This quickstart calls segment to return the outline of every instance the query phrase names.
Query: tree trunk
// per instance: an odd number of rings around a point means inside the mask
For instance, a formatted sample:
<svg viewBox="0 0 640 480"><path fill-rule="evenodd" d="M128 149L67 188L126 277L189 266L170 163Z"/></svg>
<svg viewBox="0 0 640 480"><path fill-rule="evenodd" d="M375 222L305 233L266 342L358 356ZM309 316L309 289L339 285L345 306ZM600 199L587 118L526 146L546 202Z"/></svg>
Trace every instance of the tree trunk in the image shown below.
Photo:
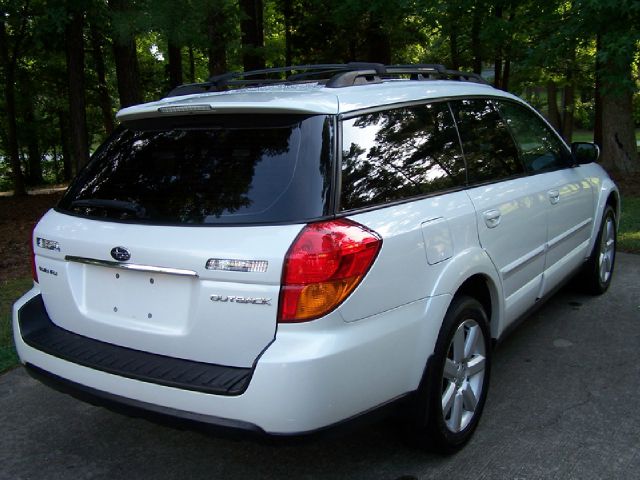
<svg viewBox="0 0 640 480"><path fill-rule="evenodd" d="M207 27L208 40L209 44L208 51L208 67L210 76L218 75L227 72L226 39L223 28L227 20L226 13L222 7L211 7L208 14Z"/></svg>
<svg viewBox="0 0 640 480"><path fill-rule="evenodd" d="M106 70L102 48L103 42L103 38L102 34L94 24L90 24L90 33L92 49L92 54L96 71L98 100L102 115L104 130L108 136L114 131L114 121L111 100L108 89L106 78Z"/></svg>
<svg viewBox="0 0 640 480"><path fill-rule="evenodd" d="M22 86L22 93L24 105L24 118L28 135L27 145L28 161L28 184L33 185L38 185L43 183L42 168L42 155L38 139L39 135L35 114L35 110L31 88L29 79L23 78L21 82Z"/></svg>
<svg viewBox="0 0 640 480"><path fill-rule="evenodd" d="M605 61L605 67L612 75L603 78L602 91L602 123L603 127L602 152L601 159L603 166L623 174L628 174L640 171L640 163L638 156L632 110L632 103L633 91L629 87L619 85L620 79L626 79L631 84L632 57L630 57L626 66L617 65L611 60Z"/></svg>
<svg viewBox="0 0 640 480"><path fill-rule="evenodd" d="M574 85L575 81L570 74L569 83L564 88L563 102L562 123L561 136L569 143L571 143L574 123L575 98L575 89Z"/></svg>
<svg viewBox="0 0 640 480"><path fill-rule="evenodd" d="M182 68L182 55L180 47L171 41L168 42L168 56L169 84L169 88L172 89L182 84L182 79L183 75Z"/></svg>
<svg viewBox="0 0 640 480"><path fill-rule="evenodd" d="M502 55L502 45L497 45L495 50L494 71L494 86L497 88L501 88L502 82L502 64L503 60ZM496 6L494 12L494 16L498 19L502 19L503 15L503 10L502 6Z"/></svg>
<svg viewBox="0 0 640 480"><path fill-rule="evenodd" d="M68 86L71 146L72 164L76 173L87 163L89 156L86 120L85 90L84 79L84 41L83 34L84 16L83 12L72 12L71 19L65 30Z"/></svg>
<svg viewBox="0 0 640 480"><path fill-rule="evenodd" d="M509 52L507 52L504 62L503 70L502 74L501 89L507 92L509 87L510 73L510 69L511 61Z"/></svg>
<svg viewBox="0 0 640 480"><path fill-rule="evenodd" d="M126 32L118 34L114 32L113 37L113 47L119 96L120 100L120 106L125 107L137 104L142 103L142 96L140 88L139 73L139 67L136 48L135 37L131 32ZM123 0L109 0L109 8L113 11L119 13L126 13L130 2Z"/></svg>
<svg viewBox="0 0 640 480"><path fill-rule="evenodd" d="M69 131L66 112L59 110L58 113L58 117L60 137L60 143L62 152L63 164L63 177L65 181L69 181L73 177L72 166L69 143Z"/></svg>
<svg viewBox="0 0 640 480"><path fill-rule="evenodd" d="M52 155L54 164L54 168L55 182L57 184L61 183L60 166L58 153L55 143L52 148L53 148Z"/></svg>
<svg viewBox="0 0 640 480"><path fill-rule="evenodd" d="M454 70L458 70L460 67L460 62L458 44L458 39L457 35L456 26L452 23L449 35L450 45L451 67Z"/></svg>
<svg viewBox="0 0 640 480"><path fill-rule="evenodd" d="M595 143L602 148L603 142L603 117L602 98L601 94L602 88L602 63L599 57L602 48L601 35L597 33L596 40L595 78L594 105L594 143Z"/></svg>
<svg viewBox="0 0 640 480"><path fill-rule="evenodd" d="M194 51L192 46L191 45L188 49L189 65L189 82L191 83L195 83L195 64Z"/></svg>
<svg viewBox="0 0 640 480"><path fill-rule="evenodd" d="M482 71L482 47L480 38L481 26L481 10L477 0L474 5L471 34L471 47L473 58L473 72L480 75Z"/></svg>
<svg viewBox="0 0 640 480"><path fill-rule="evenodd" d="M557 104L557 87L553 81L549 81L547 84L547 93L548 119L549 123L553 126L556 131L561 132L561 128L562 124Z"/></svg>
<svg viewBox="0 0 640 480"><path fill-rule="evenodd" d="M391 46L388 33L384 30L382 18L373 12L370 13L365 35L366 35L367 54L366 61L381 63L386 65L391 63Z"/></svg>
<svg viewBox="0 0 640 480"><path fill-rule="evenodd" d="M292 65L292 37L291 32L292 10L292 0L283 0L283 14L284 18L285 38L285 64L288 66Z"/></svg>
<svg viewBox="0 0 640 480"><path fill-rule="evenodd" d="M16 58L11 58L8 51L6 29L3 16L0 20L0 55L3 69L5 82L5 105L7 121L7 139L6 152L9 157L13 180L14 196L22 196L26 195L26 191L22 173L17 136L17 125L15 95L15 80Z"/></svg>
<svg viewBox="0 0 640 480"><path fill-rule="evenodd" d="M603 95L602 101L603 113L603 129L602 164L606 167L617 171L623 174L627 174L640 171L640 164L638 158L635 134L632 120L632 95L630 91L623 95Z"/></svg>
<svg viewBox="0 0 640 480"><path fill-rule="evenodd" d="M244 71L263 69L265 66L263 47L264 47L263 4L263 0L240 0L241 19L240 23L242 47L242 55Z"/></svg>

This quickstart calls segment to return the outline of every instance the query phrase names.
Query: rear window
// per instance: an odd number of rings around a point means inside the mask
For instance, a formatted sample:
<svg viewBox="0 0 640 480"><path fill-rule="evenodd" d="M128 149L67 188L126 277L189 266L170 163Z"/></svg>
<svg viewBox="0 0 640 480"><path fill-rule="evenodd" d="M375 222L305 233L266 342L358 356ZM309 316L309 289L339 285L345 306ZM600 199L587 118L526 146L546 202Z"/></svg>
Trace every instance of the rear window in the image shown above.
<svg viewBox="0 0 640 480"><path fill-rule="evenodd" d="M125 123L95 154L88 165L76 179L58 206L60 210L83 216L146 223L173 224L209 224L291 222L305 221L327 215L329 206L331 173L332 131L330 119L324 116L276 115L249 115L245 114L139 120Z"/></svg>

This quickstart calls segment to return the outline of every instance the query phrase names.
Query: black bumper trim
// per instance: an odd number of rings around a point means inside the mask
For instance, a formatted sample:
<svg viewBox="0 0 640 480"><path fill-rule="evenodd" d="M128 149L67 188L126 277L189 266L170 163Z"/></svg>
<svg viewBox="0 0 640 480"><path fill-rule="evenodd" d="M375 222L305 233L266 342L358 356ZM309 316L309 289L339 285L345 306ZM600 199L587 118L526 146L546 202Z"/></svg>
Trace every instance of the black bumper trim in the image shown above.
<svg viewBox="0 0 640 480"><path fill-rule="evenodd" d="M121 396L89 387L58 376L33 365L26 363L24 367L30 376L49 387L92 405L106 408L117 413L137 418L144 418L157 423L179 428L188 428L196 430L209 430L216 433L223 433L229 435L237 434L266 435L263 429L251 423L179 410Z"/></svg>
<svg viewBox="0 0 640 480"><path fill-rule="evenodd" d="M18 312L19 322L22 338L26 344L47 354L90 368L133 379L171 387L211 394L233 396L242 394L248 386L253 372L253 368L230 367L164 356L136 350L103 342L70 332L54 324L48 316L41 295L37 295L26 303Z"/></svg>

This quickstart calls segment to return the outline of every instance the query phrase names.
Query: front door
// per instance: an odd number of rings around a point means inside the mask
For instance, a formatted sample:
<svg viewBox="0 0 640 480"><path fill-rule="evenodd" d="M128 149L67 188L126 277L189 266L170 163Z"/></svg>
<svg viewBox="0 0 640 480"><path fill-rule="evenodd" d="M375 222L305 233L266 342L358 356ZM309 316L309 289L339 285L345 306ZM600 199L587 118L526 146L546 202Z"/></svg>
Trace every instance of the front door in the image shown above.
<svg viewBox="0 0 640 480"><path fill-rule="evenodd" d="M451 102L458 124L468 172L468 181L472 187L467 192L475 208L480 243L492 260L501 277L505 306L505 326L523 313L534 304L541 287L547 237L547 200L540 195L540 187L532 177L527 176L508 128L491 101L482 99L471 99Z"/></svg>

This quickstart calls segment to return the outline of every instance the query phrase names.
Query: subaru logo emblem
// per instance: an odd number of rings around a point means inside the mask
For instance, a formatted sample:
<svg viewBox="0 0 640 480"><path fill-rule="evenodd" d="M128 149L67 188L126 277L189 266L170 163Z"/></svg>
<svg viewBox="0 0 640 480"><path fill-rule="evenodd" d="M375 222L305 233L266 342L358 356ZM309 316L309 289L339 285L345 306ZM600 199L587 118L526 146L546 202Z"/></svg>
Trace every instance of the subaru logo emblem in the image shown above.
<svg viewBox="0 0 640 480"><path fill-rule="evenodd" d="M130 252L124 247L118 246L119 247L115 247L110 251L111 255L115 260L123 262L128 260L132 257L131 256Z"/></svg>

